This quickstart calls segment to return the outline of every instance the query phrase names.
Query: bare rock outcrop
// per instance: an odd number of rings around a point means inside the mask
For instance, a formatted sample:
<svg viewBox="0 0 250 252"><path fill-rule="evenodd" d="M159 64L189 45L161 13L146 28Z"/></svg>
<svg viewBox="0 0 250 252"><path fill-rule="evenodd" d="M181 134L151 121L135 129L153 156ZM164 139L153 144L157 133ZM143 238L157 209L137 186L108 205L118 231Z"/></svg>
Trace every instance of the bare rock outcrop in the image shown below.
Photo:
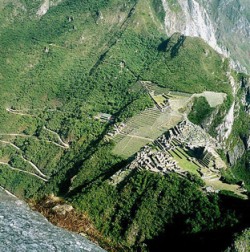
<svg viewBox="0 0 250 252"><path fill-rule="evenodd" d="M70 205L66 204L61 204L63 205L57 205L52 208L53 211L59 214L64 215L68 212L72 211L73 209L74 208Z"/></svg>

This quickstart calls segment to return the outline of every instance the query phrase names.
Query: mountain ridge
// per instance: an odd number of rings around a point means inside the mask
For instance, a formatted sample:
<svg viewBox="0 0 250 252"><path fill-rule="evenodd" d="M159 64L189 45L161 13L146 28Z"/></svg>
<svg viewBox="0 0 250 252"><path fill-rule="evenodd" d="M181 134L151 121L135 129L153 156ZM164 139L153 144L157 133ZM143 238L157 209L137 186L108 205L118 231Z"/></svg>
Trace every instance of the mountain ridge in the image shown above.
<svg viewBox="0 0 250 252"><path fill-rule="evenodd" d="M247 215L248 203L246 190L250 188L249 174L247 170L249 129L249 77L230 68L229 60L217 52L203 40L213 37L213 42L218 39L218 27L214 23L214 15L204 2L191 0L189 6L176 4L182 1L168 0L169 12L177 23L182 7L190 8L204 21L202 26L197 26L198 17L191 25L191 37L183 35L182 23L179 31L174 28L166 35L164 19L166 14L160 0L133 1L123 2L119 0L99 1L70 1L66 0L54 5L47 1L21 1L17 4L12 1L6 1L2 13L1 39L0 50L2 54L0 76L1 91L0 102L0 135L1 145L0 154L1 170L0 183L18 196L35 200L41 212L52 211L42 207L43 203L52 193L61 197L78 211L86 214L103 237L109 239L113 251L155 251L158 239L168 248L164 240L174 243L179 240L178 249L182 246L212 249L226 248L233 233L250 224ZM45 175L48 182L38 178L35 166ZM210 32L206 34L206 21L210 26ZM79 230L87 233L87 226L83 226ZM191 18L190 13L185 13L184 18ZM21 2L26 11L19 8Z"/></svg>
<svg viewBox="0 0 250 252"><path fill-rule="evenodd" d="M249 47L247 45L250 36L249 31L250 22L249 17L249 11L245 2L243 1L238 1L235 8L235 3L222 1L218 2L216 0L206 1L194 1L196 0L184 1L180 0L172 1L163 0L162 2L166 12L165 23L167 34L171 34L174 32L179 32L189 36L197 36L202 38L216 50L226 56L232 58L232 67L239 71L249 72ZM172 11L170 6L175 6L175 9Z"/></svg>

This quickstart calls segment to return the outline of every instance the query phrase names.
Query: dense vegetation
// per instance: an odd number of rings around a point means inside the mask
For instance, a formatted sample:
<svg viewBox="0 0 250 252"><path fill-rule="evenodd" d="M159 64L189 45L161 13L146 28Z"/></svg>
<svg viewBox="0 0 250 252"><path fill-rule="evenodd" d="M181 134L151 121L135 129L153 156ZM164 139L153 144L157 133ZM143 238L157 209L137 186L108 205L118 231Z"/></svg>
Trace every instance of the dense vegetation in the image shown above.
<svg viewBox="0 0 250 252"><path fill-rule="evenodd" d="M212 112L213 112L213 108L211 108L205 97L198 97L200 98L195 98L194 101L191 111L188 116L188 119L192 122L196 124L201 125L202 123L205 119L210 117Z"/></svg>
<svg viewBox="0 0 250 252"><path fill-rule="evenodd" d="M233 245L226 250L227 252L234 251L234 252L249 251L250 249L250 230L248 229L246 230L236 237L235 241L234 241Z"/></svg>
<svg viewBox="0 0 250 252"><path fill-rule="evenodd" d="M158 0L134 1L107 0L96 1L64 0L58 6L52 7L43 17L37 17L35 13L39 7L38 1L22 1L17 5L6 2L1 11L0 42L0 92L0 161L22 171L12 170L6 165L0 165L0 184L21 197L38 199L53 192L73 203L76 209L87 213L104 236L109 237L116 243L130 251L139 247L143 249L144 243L150 247L161 235L168 234L177 226L176 235L197 235L229 227L234 227L241 216L232 209L224 209L220 196L203 194L200 189L202 183L198 178L183 179L173 174L165 177L148 172L137 171L116 187L110 184L109 177L130 162L112 154L113 142L106 142L104 136L110 128L110 124L95 119L96 115L101 112L113 114L116 121L123 121L154 104L139 81L148 80L174 91L198 93L208 90L227 93L231 98L231 89L227 79L228 61L221 59L220 55L198 38L187 38L177 33L167 39L162 26L163 16L163 8ZM211 112L203 98L197 98L190 115L195 123L199 123ZM29 162L33 162L49 178L47 182L26 172L38 174ZM222 118L232 102L230 98L222 107L220 117ZM18 115L5 109L20 110ZM68 149L61 142L69 144ZM175 1L170 1L174 7Z"/></svg>
<svg viewBox="0 0 250 252"><path fill-rule="evenodd" d="M99 122L93 119L97 113L102 112L113 114L121 121L152 105L152 102L143 88L139 85L138 80L151 80L161 85L176 90L190 92L200 92L207 89L229 92L229 85L225 83L226 77L224 69L226 65L216 53L203 42L197 39L185 38L177 34L166 40L160 26L160 19L153 18L156 2L149 1L147 5L140 1L131 1L127 4L117 1L90 1L86 2L78 1L70 2L65 0L61 4L49 10L47 14L39 19L32 14L38 5L24 4L31 18L26 18L24 13L20 11L20 16L8 21L8 26L1 29L1 82L1 106L0 129L2 133L19 133L26 134L27 138L0 136L5 140L13 140L27 158L32 160L48 175L52 175L54 179L50 179L52 184L63 184L65 174L76 175L81 169L82 160L87 159L103 146L103 156L110 156L110 149L104 144L98 144L110 125ZM48 140L56 141L55 136L42 129L44 126L58 133L63 139L72 143L70 150L64 150L43 141ZM31 116L23 116L7 113L5 107L11 107L15 109L33 109L25 112ZM15 159L15 151L12 147L11 151L4 150L3 159L8 160ZM4 11L10 15L18 7L11 5L6 5ZM13 165L20 166L16 160ZM197 54L197 58L188 56ZM79 175L79 180L84 176ZM8 172L3 169L3 173Z"/></svg>
<svg viewBox="0 0 250 252"><path fill-rule="evenodd" d="M114 238L113 239L126 247L141 247L145 241L149 241L153 239L163 232L170 232L172 224L178 219L179 232L183 234L194 234L209 231L227 226L228 227L237 223L234 213L225 211L220 205L219 198L215 195L208 196L199 191L201 181L190 181L186 179L181 179L174 174L166 177L149 172L135 172L131 177L124 181L116 187L112 185L107 181L103 183L93 183L83 188L83 190L73 197L73 203L84 211L89 212L97 226L104 234Z"/></svg>

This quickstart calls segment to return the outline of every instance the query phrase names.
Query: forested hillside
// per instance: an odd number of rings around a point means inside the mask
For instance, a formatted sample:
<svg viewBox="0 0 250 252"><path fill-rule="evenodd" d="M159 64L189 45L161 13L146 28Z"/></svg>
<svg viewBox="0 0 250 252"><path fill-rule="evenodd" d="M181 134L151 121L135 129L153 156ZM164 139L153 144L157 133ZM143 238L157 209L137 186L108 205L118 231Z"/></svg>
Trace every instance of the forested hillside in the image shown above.
<svg viewBox="0 0 250 252"><path fill-rule="evenodd" d="M187 37L177 32L167 37L164 26L164 10L160 0L131 0L126 2L118 0L85 1L81 0L45 1L9 1L0 4L0 53L0 185L30 202L46 215L51 207L43 203L53 194L74 207L76 223L72 222L72 230L86 234L110 251L158 251L160 245L166 248L175 244L177 250L192 247L193 251L220 251L229 245L234 232L250 225L247 213L250 206L242 184L249 188L248 172L242 163L248 163L248 154L243 146L243 159L236 157L234 163L230 164L228 146L235 146L238 138L243 139L243 128L247 127L249 119L243 115L248 102L248 75L239 75L229 67L229 60L216 52L200 38ZM220 182L216 192L210 193L203 188L209 187L202 172L209 164L198 164L198 153L175 142L177 152L171 154L185 172L181 174L173 172L155 172L142 167L134 169L124 177L119 177L135 159L143 145L150 145L153 150L160 151L155 142L159 137L183 120L190 120L202 134L210 134L219 147L214 155L223 165L223 171L213 171ZM235 123L230 137L221 144L219 129L233 105L237 107L238 116L245 119ZM143 119L131 130L119 132L120 138L110 137L115 128L144 116L147 112L147 119ZM129 156L114 150L125 137L136 139L137 147L127 141L123 147L136 150ZM167 99L172 108L170 115L163 110L157 111ZM89 222L77 222L83 214ZM242 97L246 97L246 104L236 106L242 102ZM160 121L155 130L152 125L155 121ZM120 178L119 182L112 182L114 177ZM233 86L231 78L235 81L237 88ZM235 166L232 172L229 165ZM161 133L154 135L156 129ZM53 222L53 213L50 217Z"/></svg>

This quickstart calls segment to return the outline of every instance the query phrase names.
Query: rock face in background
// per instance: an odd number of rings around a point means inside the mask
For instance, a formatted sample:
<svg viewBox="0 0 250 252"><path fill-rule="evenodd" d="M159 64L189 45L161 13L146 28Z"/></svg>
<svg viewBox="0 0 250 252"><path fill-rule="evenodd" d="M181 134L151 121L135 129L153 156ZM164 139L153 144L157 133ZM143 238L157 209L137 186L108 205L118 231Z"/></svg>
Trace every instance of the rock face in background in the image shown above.
<svg viewBox="0 0 250 252"><path fill-rule="evenodd" d="M247 77L242 77L241 82L240 84L242 89L244 90L241 98L242 105L244 106L245 110L249 115L250 113L250 79Z"/></svg>
<svg viewBox="0 0 250 252"><path fill-rule="evenodd" d="M195 37L199 37L205 40L208 44L219 52L223 54L223 51L218 45L215 32L216 34L215 28L205 8L196 1L194 0L186 1L178 0L174 5L172 1L163 0L163 5L166 12L165 22L165 26L167 34L171 34L175 32L179 32L187 36Z"/></svg>
<svg viewBox="0 0 250 252"><path fill-rule="evenodd" d="M234 111L233 115L236 122L238 121L242 122L244 120L243 116L248 118L249 112L250 101L249 97L250 89L250 85L249 78L246 76L242 76L239 81L238 86L238 94L235 98L234 107ZM232 135L238 135L238 137L237 141L229 142L227 147L228 149L227 153L228 161L231 166L234 166L237 162L237 161L241 159L245 152L249 150L250 144L250 137L249 126L246 127L248 128L245 128L241 129L240 134L239 132L235 134L235 132L232 132ZM242 112L244 113L240 113L240 109ZM229 116L230 112L230 110L228 114Z"/></svg>
<svg viewBox="0 0 250 252"><path fill-rule="evenodd" d="M16 19L22 20L27 13L32 19L39 18L40 18L46 14L49 10L51 8L58 5L58 4L62 2L62 0L46 0L30 1L27 3L23 0L0 0L0 9L1 13L0 20L0 28L5 27L10 24Z"/></svg>
<svg viewBox="0 0 250 252"><path fill-rule="evenodd" d="M216 26L216 37L220 43L227 47L233 60L234 60L240 71L241 70L250 71L250 50L249 46L250 32L249 28L250 26L250 6L248 0L223 0L219 1L213 0L206 1L204 0L200 0L207 10ZM241 68L238 63L238 61L242 66Z"/></svg>
<svg viewBox="0 0 250 252"><path fill-rule="evenodd" d="M227 139L230 135L231 134L234 121L234 115L235 103L234 101L230 109L224 119L222 123L222 124L217 127L218 133L218 139L219 141L223 141Z"/></svg>
<svg viewBox="0 0 250 252"><path fill-rule="evenodd" d="M249 30L250 24L250 6L247 0L223 0L219 1L215 0L176 0L172 1L166 0L162 0L166 14L165 21L165 26L167 34L170 35L174 32L180 32L188 36L197 36L203 38L206 42L220 53L226 55L230 55L233 60L232 64L236 69L247 72L250 72L250 51L249 44L250 34Z"/></svg>
<svg viewBox="0 0 250 252"><path fill-rule="evenodd" d="M245 147L243 143L239 141L234 147L232 150L228 151L228 161L231 166L235 165L238 160L242 157L245 152Z"/></svg>
<svg viewBox="0 0 250 252"><path fill-rule="evenodd" d="M50 1L49 0L45 0L44 2L40 7L36 14L36 15L40 17L46 14L49 9L50 5Z"/></svg>

